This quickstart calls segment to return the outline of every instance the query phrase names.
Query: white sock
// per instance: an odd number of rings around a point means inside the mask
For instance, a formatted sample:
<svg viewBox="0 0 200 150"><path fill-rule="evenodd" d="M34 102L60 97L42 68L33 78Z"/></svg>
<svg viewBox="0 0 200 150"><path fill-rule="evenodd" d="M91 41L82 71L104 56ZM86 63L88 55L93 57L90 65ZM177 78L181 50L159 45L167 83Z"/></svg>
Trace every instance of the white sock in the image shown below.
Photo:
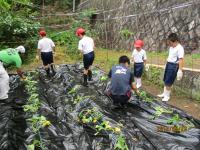
<svg viewBox="0 0 200 150"><path fill-rule="evenodd" d="M141 86L141 78L137 78L137 85L136 83L137 88L140 88Z"/></svg>
<svg viewBox="0 0 200 150"><path fill-rule="evenodd" d="M165 94L165 96L170 98L170 95L171 91L166 89Z"/></svg>

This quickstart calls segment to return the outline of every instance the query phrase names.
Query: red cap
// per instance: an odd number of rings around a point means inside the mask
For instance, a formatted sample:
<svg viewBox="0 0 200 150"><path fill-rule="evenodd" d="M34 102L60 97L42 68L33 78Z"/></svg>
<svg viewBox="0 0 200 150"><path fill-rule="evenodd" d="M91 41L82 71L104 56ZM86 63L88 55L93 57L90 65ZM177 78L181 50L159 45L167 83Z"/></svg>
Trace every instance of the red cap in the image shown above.
<svg viewBox="0 0 200 150"><path fill-rule="evenodd" d="M84 33L85 33L85 29L81 28L78 28L76 31L76 35L79 36Z"/></svg>
<svg viewBox="0 0 200 150"><path fill-rule="evenodd" d="M45 35L46 37L46 32L43 30L39 32L40 36L44 37Z"/></svg>
<svg viewBox="0 0 200 150"><path fill-rule="evenodd" d="M136 40L134 44L135 49L136 48L140 48L144 46L144 42L141 40Z"/></svg>

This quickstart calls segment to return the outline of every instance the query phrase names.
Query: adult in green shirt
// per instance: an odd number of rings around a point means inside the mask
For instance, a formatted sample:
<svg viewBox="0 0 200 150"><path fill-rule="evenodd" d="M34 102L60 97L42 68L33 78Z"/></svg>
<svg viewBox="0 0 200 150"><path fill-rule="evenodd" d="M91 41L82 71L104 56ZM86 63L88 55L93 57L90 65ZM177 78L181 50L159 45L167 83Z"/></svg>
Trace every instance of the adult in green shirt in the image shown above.
<svg viewBox="0 0 200 150"><path fill-rule="evenodd" d="M8 92L10 88L9 85L9 77L7 72L4 67L4 66L8 66L12 65L16 66L17 70L17 74L22 78L24 79L24 77L21 70L22 61L20 56L19 53L25 53L25 48L22 46L20 46L16 48L10 48L3 50L0 51L0 100L7 99L8 97Z"/></svg>

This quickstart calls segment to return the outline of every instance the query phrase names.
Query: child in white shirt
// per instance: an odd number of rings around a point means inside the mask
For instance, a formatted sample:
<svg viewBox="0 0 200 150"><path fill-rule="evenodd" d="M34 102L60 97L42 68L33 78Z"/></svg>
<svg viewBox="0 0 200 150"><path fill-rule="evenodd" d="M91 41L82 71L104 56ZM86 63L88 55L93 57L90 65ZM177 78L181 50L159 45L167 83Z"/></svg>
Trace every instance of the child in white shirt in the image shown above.
<svg viewBox="0 0 200 150"><path fill-rule="evenodd" d="M136 40L134 44L135 49L133 50L132 55L132 61L134 64L134 76L137 88L140 88L142 85L141 78L143 71L144 67L146 64L147 59L146 52L144 49L141 48L144 46L144 42L141 40Z"/></svg>
<svg viewBox="0 0 200 150"><path fill-rule="evenodd" d="M181 80L183 76L183 71L182 73L183 68L184 50L184 49L180 43L178 37L176 33L171 33L168 37L168 42L170 46L168 60L167 58L167 63L165 69L164 80L163 78L164 84L164 92L161 94L157 96L163 99L161 100L163 101L168 101L170 98L171 88L177 76L177 80Z"/></svg>

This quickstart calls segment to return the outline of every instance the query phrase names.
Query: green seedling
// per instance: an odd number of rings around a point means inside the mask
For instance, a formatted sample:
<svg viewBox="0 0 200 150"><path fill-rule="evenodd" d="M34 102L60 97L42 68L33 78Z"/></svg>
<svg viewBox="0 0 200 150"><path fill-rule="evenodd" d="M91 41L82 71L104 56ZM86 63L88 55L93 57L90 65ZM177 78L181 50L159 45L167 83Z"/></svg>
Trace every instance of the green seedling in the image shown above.
<svg viewBox="0 0 200 150"><path fill-rule="evenodd" d="M109 78L106 76L101 76L100 81L102 81L102 82L107 80Z"/></svg>
<svg viewBox="0 0 200 150"><path fill-rule="evenodd" d="M154 114L152 118L153 119L160 117L163 113L171 114L174 112L172 110L168 110L163 108L159 106L155 108L156 112Z"/></svg>
<svg viewBox="0 0 200 150"><path fill-rule="evenodd" d="M50 125L51 124L50 121L46 120L46 117L43 116L33 115L33 117L27 120L31 122L31 129L36 133L42 128Z"/></svg>
<svg viewBox="0 0 200 150"><path fill-rule="evenodd" d="M93 74L96 75L100 73L99 70L93 70Z"/></svg>
<svg viewBox="0 0 200 150"><path fill-rule="evenodd" d="M78 88L79 90L81 86L79 85L75 85L68 93L68 94L72 94L77 92Z"/></svg>
<svg viewBox="0 0 200 150"><path fill-rule="evenodd" d="M125 137L121 134L120 134L117 139L117 141L114 147L114 150L129 150L128 145L126 143Z"/></svg>
<svg viewBox="0 0 200 150"><path fill-rule="evenodd" d="M145 91L141 91L140 94L140 95L144 101L149 103L153 102L153 98L148 97L147 93Z"/></svg>
<svg viewBox="0 0 200 150"><path fill-rule="evenodd" d="M40 147L41 144L39 140L34 140L32 144L30 146L29 144L27 150L35 150L36 147Z"/></svg>
<svg viewBox="0 0 200 150"><path fill-rule="evenodd" d="M38 111L41 105L41 104L38 99L35 99L35 103L29 104L23 106L25 112L30 112L34 113Z"/></svg>
<svg viewBox="0 0 200 150"><path fill-rule="evenodd" d="M181 119L179 115L180 114L175 114L173 117L167 120L167 124L174 125L177 129L181 128L180 129L184 127L184 129L185 127L187 131L189 129L195 127L193 123L185 118Z"/></svg>
<svg viewBox="0 0 200 150"><path fill-rule="evenodd" d="M95 123L100 120L102 119L103 114L98 111L97 110L95 107L91 109L84 110L81 112L80 112L78 116L81 122L85 124L90 123Z"/></svg>
<svg viewBox="0 0 200 150"><path fill-rule="evenodd" d="M90 96L79 96L78 94L77 98L73 101L73 104L77 104L88 98L92 97Z"/></svg>

